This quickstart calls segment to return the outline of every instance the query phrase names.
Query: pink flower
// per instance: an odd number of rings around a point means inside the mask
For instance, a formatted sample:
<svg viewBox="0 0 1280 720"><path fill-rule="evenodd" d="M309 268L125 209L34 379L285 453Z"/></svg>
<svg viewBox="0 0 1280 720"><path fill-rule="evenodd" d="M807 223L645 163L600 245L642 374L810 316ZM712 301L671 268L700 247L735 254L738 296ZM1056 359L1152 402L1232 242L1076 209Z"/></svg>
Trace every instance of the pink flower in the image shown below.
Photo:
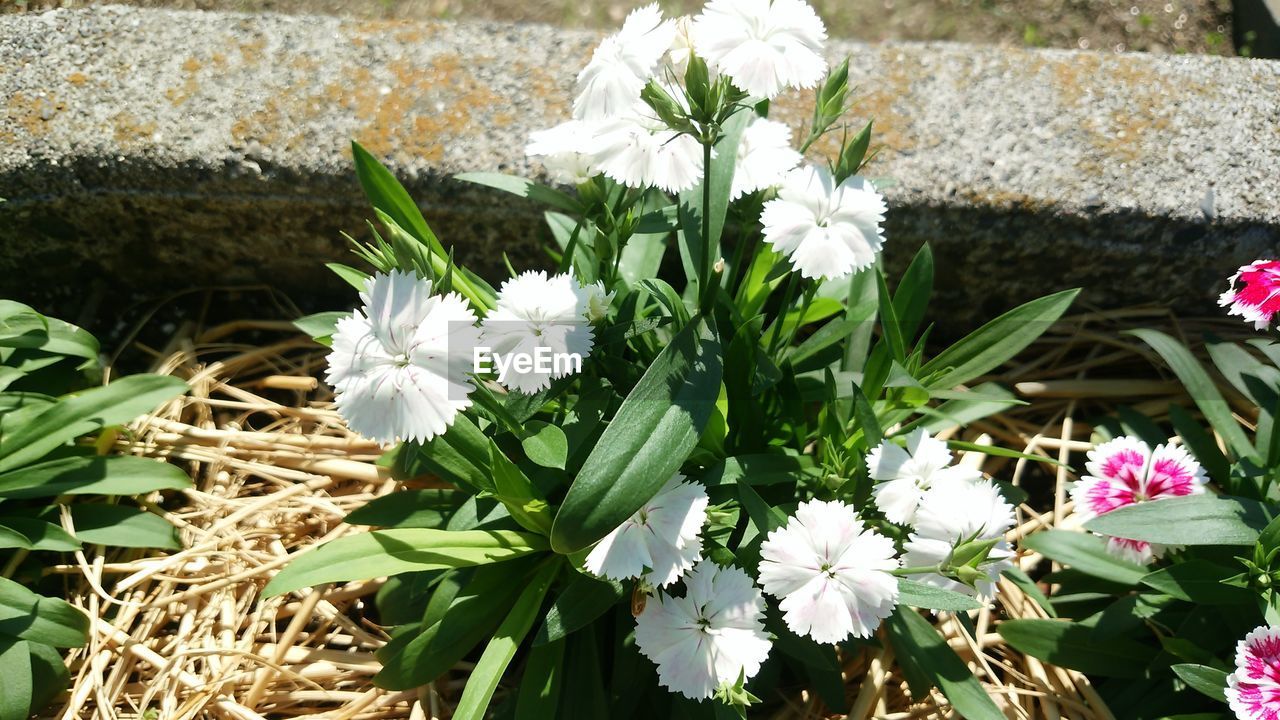
<svg viewBox="0 0 1280 720"><path fill-rule="evenodd" d="M1280 260L1259 260L1240 268L1229 280L1229 289L1220 296L1219 305L1230 308L1228 315L1240 315L1245 320L1254 323L1256 329L1261 330L1266 328L1280 309Z"/></svg>
<svg viewBox="0 0 1280 720"><path fill-rule="evenodd" d="M1250 632L1237 646L1236 659L1236 671L1227 677L1228 686L1225 692L1229 706L1239 720L1275 720L1280 717L1280 629L1261 626Z"/></svg>
<svg viewBox="0 0 1280 720"><path fill-rule="evenodd" d="M1075 510L1085 521L1120 508L1140 503L1203 493L1207 479L1201 466L1181 447L1160 444L1153 451L1143 441L1130 437L1121 437L1097 446L1088 456L1087 473L1072 489ZM1148 563L1162 554L1166 548L1143 541L1120 538L1109 538L1108 550L1117 556L1142 564Z"/></svg>

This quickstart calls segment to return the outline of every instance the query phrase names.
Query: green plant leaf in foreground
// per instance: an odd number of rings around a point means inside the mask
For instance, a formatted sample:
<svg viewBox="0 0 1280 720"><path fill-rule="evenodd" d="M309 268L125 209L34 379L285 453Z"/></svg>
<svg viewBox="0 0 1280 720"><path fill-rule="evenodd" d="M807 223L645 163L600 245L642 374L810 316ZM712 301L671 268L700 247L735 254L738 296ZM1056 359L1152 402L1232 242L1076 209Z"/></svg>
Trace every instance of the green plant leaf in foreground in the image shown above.
<svg viewBox="0 0 1280 720"><path fill-rule="evenodd" d="M89 620L84 613L60 599L42 596L11 580L0 578L0 638L7 636L62 648L79 647L87 643Z"/></svg>
<svg viewBox="0 0 1280 720"><path fill-rule="evenodd" d="M1095 577L1127 585L1136 585L1149 573L1148 568L1128 561L1109 553L1106 548L1107 539L1085 533L1063 530L1048 530L1034 533L1023 539L1022 546L1040 553L1048 558Z"/></svg>
<svg viewBox="0 0 1280 720"><path fill-rule="evenodd" d="M370 532L336 539L314 550L300 554L269 582L263 593L267 598L302 588L333 582L366 579L414 571L465 567L505 561L546 549L546 540L535 534L501 530L487 531L474 530L455 531L415 528L405 528Z"/></svg>
<svg viewBox="0 0 1280 720"><path fill-rule="evenodd" d="M897 658L909 678L914 677L929 681L941 690L960 715L968 720L1004 720L1004 716L965 664L947 644L930 622L909 608L899 605L885 623Z"/></svg>
<svg viewBox="0 0 1280 720"><path fill-rule="evenodd" d="M1171 665L1174 673L1191 687L1205 695L1220 702L1226 702L1224 691L1227 685L1227 672L1204 665L1189 663Z"/></svg>
<svg viewBox="0 0 1280 720"><path fill-rule="evenodd" d="M126 505L86 504L73 504L68 507L74 524L76 538L85 543L136 548L177 549L181 547L174 527L161 516Z"/></svg>
<svg viewBox="0 0 1280 720"><path fill-rule="evenodd" d="M901 577L898 579L899 591L899 604L914 608L929 609L937 611L962 612L982 608L981 604L969 596L905 578Z"/></svg>
<svg viewBox="0 0 1280 720"><path fill-rule="evenodd" d="M722 372L719 344L711 339L707 321L700 319L681 330L655 360L621 406L584 463L555 518L551 534L551 545L559 553L573 553L605 536L634 513L677 471L697 442L717 399Z"/></svg>
<svg viewBox="0 0 1280 720"><path fill-rule="evenodd" d="M1117 637L1099 638L1090 626L1058 620L1021 619L1007 621L999 625L998 633L1014 648L1043 661L1089 674L1123 678L1135 678L1143 676L1148 665L1157 653L1155 649L1135 641Z"/></svg>
<svg viewBox="0 0 1280 720"><path fill-rule="evenodd" d="M73 456L38 463L0 474L0 498L15 498L55 497L61 495L142 495L156 490L189 488L193 484L187 474L177 466L151 459L129 456Z"/></svg>
<svg viewBox="0 0 1280 720"><path fill-rule="evenodd" d="M1103 534L1162 544L1181 545L1252 545L1270 521L1273 511L1262 503L1244 498L1204 494L1135 504L1098 516L1084 524L1087 529Z"/></svg>
<svg viewBox="0 0 1280 720"><path fill-rule="evenodd" d="M33 693L31 659L27 642L0 635L0 720L26 720L31 714L31 701Z"/></svg>

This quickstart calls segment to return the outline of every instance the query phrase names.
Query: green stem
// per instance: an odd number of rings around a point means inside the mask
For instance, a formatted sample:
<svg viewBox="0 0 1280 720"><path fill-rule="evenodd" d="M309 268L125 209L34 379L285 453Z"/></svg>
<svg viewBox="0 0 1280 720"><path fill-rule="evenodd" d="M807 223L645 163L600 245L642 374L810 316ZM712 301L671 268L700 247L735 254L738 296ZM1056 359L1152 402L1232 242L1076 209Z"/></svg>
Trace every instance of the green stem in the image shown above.
<svg viewBox="0 0 1280 720"><path fill-rule="evenodd" d="M782 326L785 321L786 315L794 298L796 284L797 282L798 273L794 272L788 274L788 278L787 283L777 316L774 323L770 341L768 347L769 354L772 355L776 349L781 333Z"/></svg>
<svg viewBox="0 0 1280 720"><path fill-rule="evenodd" d="M783 345L784 348L790 345L794 340L808 310L811 306L812 302L818 288L817 282L813 282L808 285L804 291L801 307L796 324L789 329L787 341Z"/></svg>
<svg viewBox="0 0 1280 720"><path fill-rule="evenodd" d="M708 313L714 299L714 266L717 258L713 257L713 245L710 235L710 215L711 193L710 182L712 151L712 143L708 141L703 141L703 160L704 164L702 184L703 198L701 213L701 238L703 249L703 259L701 297L700 308L703 314Z"/></svg>
<svg viewBox="0 0 1280 720"><path fill-rule="evenodd" d="M924 574L942 574L941 569L937 566L923 566L917 567L897 568L890 571L894 576L906 576Z"/></svg>

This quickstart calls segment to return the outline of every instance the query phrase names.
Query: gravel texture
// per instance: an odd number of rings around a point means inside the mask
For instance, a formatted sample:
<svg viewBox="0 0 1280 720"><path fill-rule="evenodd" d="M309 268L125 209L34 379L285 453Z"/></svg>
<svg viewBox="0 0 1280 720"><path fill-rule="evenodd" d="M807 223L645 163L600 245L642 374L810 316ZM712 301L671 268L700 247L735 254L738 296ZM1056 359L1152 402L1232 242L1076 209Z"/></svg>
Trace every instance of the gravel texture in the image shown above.
<svg viewBox="0 0 1280 720"><path fill-rule="evenodd" d="M0 272L4 294L30 298L55 286L167 287L261 281L298 294L339 290L320 263L348 257L340 231L358 232L368 212L350 166L347 142L353 138L389 161L460 259L496 276L505 251L517 265L539 261L540 207L452 181L455 172L481 170L532 173L521 152L527 133L566 118L572 81L598 36L537 25L348 20L315 16L254 15L104 7L0 17L0 190ZM850 54L859 95L852 120L875 119L881 150L870 171L884 182L890 205L887 257L898 266L926 239L939 257L939 286L960 321L988 315L1018 301L1064 287L1085 286L1085 300L1102 306L1166 300L1187 308L1206 309L1234 266L1280 249L1280 62L1196 56L1155 56L911 43L874 45L833 43L833 55ZM785 97L774 113L798 126L808 118L809 94Z"/></svg>

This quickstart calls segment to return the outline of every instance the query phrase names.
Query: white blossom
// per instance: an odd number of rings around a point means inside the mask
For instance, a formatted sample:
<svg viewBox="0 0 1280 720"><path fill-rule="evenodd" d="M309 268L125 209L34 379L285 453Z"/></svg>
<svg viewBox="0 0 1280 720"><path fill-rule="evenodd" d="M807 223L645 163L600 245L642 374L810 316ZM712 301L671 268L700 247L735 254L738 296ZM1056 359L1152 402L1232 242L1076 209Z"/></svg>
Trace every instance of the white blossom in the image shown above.
<svg viewBox="0 0 1280 720"><path fill-rule="evenodd" d="M616 292L607 292L601 280L585 286L584 290L587 294L587 304L586 317L591 323L596 323L605 318L615 297Z"/></svg>
<svg viewBox="0 0 1280 720"><path fill-rule="evenodd" d="M971 541L996 540L985 561L978 568L986 577L976 583L976 594L986 598L994 597L1000 572L1011 565L1012 550L1003 536L1015 523L1014 508L1005 500L991 480L962 480L937 484L925 493L917 510L913 532L904 546L903 564L907 567L921 567L941 564L949 561L956 546ZM927 573L912 576L917 581L974 596L974 588L937 573Z"/></svg>
<svg viewBox="0 0 1280 720"><path fill-rule="evenodd" d="M571 120L550 128L532 132L526 147L526 156L540 159L549 174L554 180L567 183L580 184L597 174L593 161L593 141L596 130L595 124L579 120Z"/></svg>
<svg viewBox="0 0 1280 720"><path fill-rule="evenodd" d="M607 176L620 183L633 188L655 187L670 193L678 193L691 187L701 180L703 169L703 147L694 137L669 129L662 121L642 110L602 123L595 138L594 164Z"/></svg>
<svg viewBox="0 0 1280 720"><path fill-rule="evenodd" d="M676 33L675 24L670 20L664 20L658 4L654 3L632 11L618 33L607 38L596 48L590 61L578 76L579 93L574 102L574 118L586 120L603 120L629 112L640 100L641 91L654 74L655 67L671 46Z"/></svg>
<svg viewBox="0 0 1280 720"><path fill-rule="evenodd" d="M405 272L397 271L369 277L361 294L362 307L337 323L325 378L335 390L335 405L351 430L385 445L401 440L426 441L446 431L458 412L470 405L469 393L475 389L469 376L470 355L477 339L476 319L466 300L456 293L433 295L432 283Z"/></svg>
<svg viewBox="0 0 1280 720"><path fill-rule="evenodd" d="M776 197L765 204L761 216L764 240L778 251L787 255L805 278L837 279L867 268L874 263L884 241L881 227L887 207L882 197L866 179L854 175L838 184L826 167L804 166L787 174Z"/></svg>
<svg viewBox="0 0 1280 720"><path fill-rule="evenodd" d="M741 677L750 678L758 673L771 648L763 623L765 604L760 591L743 570L735 567L722 568L709 560L702 560L685 578L685 595L680 597L660 592L648 601L644 610L638 617L635 634L636 645L642 653L657 665L660 685L694 700L709 698L722 683L734 683Z"/></svg>
<svg viewBox="0 0 1280 720"><path fill-rule="evenodd" d="M772 187L781 183L787 173L800 163L804 157L791 146L791 130L785 124L761 118L753 115L739 142L732 185L731 200L736 199L748 193Z"/></svg>
<svg viewBox="0 0 1280 720"><path fill-rule="evenodd" d="M699 534L707 516L708 497L702 485L684 481L684 475L676 474L645 505L598 543L587 556L584 565L593 574L617 580L642 577L653 586L664 587L676 581L702 557L702 542Z"/></svg>
<svg viewBox="0 0 1280 720"><path fill-rule="evenodd" d="M884 618L891 614L898 598L898 583L891 571L899 567L892 541L865 526L852 507L837 501L812 500L801 504L785 527L774 530L761 546L760 581L766 593L780 598L785 622L792 631L821 643L838 643L850 635L863 638L871 636Z"/></svg>
<svg viewBox="0 0 1280 720"><path fill-rule="evenodd" d="M952 459L952 455L945 442L930 437L926 429L918 428L907 436L905 448L890 440L885 440L868 454L867 461L870 478L881 482L873 487L873 497L876 505L889 521L899 524L911 524L915 518L916 510L923 495L933 484L953 480L974 480L982 478L977 471L961 467L948 467Z"/></svg>
<svg viewBox="0 0 1280 720"><path fill-rule="evenodd" d="M773 98L785 87L810 88L817 84L825 72L827 65L822 53L827 31L815 11L802 0L711 0L694 22L694 41L697 54L732 79L735 85L754 96Z"/></svg>
<svg viewBox="0 0 1280 720"><path fill-rule="evenodd" d="M548 387L551 381L578 371L593 348L593 333L585 318L589 296L572 275L563 274L549 277L542 271L528 271L503 283L497 299L497 305L482 322L480 344L491 352L498 382L508 389L531 394Z"/></svg>

